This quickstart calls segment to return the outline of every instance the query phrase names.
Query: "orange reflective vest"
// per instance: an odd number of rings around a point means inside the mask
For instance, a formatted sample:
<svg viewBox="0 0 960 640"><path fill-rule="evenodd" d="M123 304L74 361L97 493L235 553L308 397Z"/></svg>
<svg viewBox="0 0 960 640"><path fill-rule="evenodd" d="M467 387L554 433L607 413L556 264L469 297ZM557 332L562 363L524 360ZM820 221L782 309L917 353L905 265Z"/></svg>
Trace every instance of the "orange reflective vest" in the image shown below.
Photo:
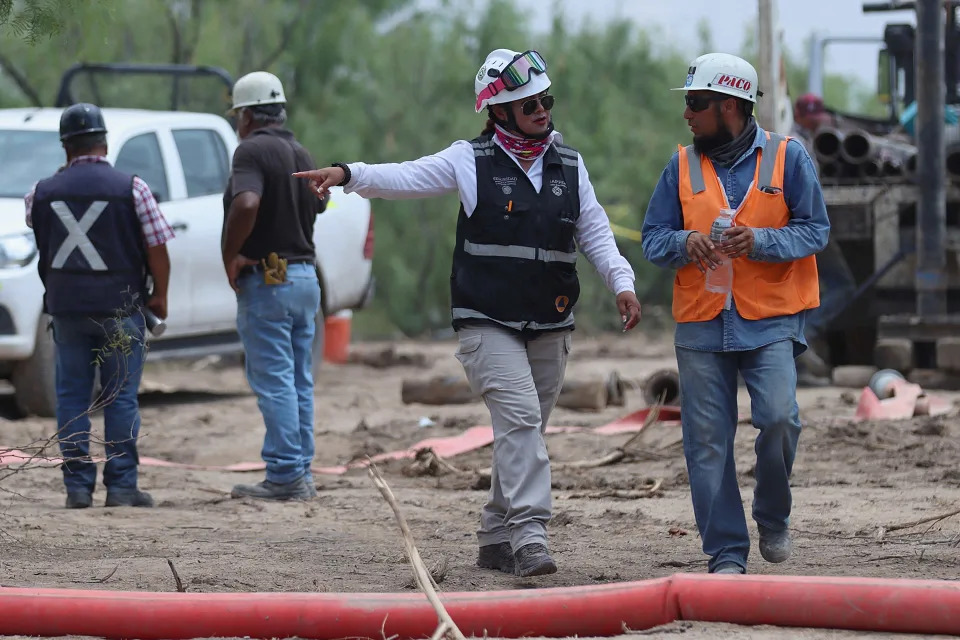
<svg viewBox="0 0 960 640"><path fill-rule="evenodd" d="M755 320L776 316L793 314L819 306L819 284L815 257L811 255L795 261L778 263L754 261L744 256L733 261L732 295L738 312L744 319ZM787 138L767 132L767 141L758 156L753 183L734 218L734 225L758 228L781 228L788 223L791 216L783 195L783 183ZM709 235L712 223L722 208L729 208L725 192L711 161L705 156L701 157L691 146L679 147L679 193L685 230L693 230ZM724 307L725 295L705 291L705 274L701 273L694 262L679 268L675 277L672 309L675 322L709 321L719 315Z"/></svg>

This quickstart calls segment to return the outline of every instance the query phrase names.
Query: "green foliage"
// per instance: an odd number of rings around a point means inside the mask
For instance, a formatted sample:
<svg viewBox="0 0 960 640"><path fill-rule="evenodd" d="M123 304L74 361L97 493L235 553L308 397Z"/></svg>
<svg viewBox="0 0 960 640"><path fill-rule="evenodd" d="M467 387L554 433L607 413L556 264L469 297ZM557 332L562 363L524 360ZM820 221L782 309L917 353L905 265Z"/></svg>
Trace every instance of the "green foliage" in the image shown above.
<svg viewBox="0 0 960 640"><path fill-rule="evenodd" d="M21 0L16 2L12 0L0 0L0 34L10 31L18 38L22 38L31 43L37 43L43 38L49 38L62 32L65 25L75 13L80 0Z"/></svg>
<svg viewBox="0 0 960 640"><path fill-rule="evenodd" d="M487 53L494 48L537 49L545 55L557 100L553 118L566 143L580 150L599 199L615 224L638 231L651 193L676 144L688 142L681 94L668 89L682 84L688 60L701 52L675 50L663 34L647 32L625 21L571 25L557 9L551 23L533 30L530 21L507 0L446 2L431 12L419 11L411 0L61 0L16 2L17 9L68 5L73 14L54 31L38 14L35 22L56 35L48 40L4 39L0 44L0 105L52 103L63 70L75 61L179 62L223 67L235 77L262 68L281 76L288 96L289 125L322 166L335 161L400 162L437 152L456 140L476 137L486 123L484 114L474 114L473 76ZM449 273L459 202L455 193L428 199L371 202L376 218L375 273L379 287L372 307L354 317L355 332L362 334L398 332L413 336L449 331ZM173 88L171 82L128 77L84 79L78 83L78 97L109 105L169 109ZM577 310L578 325L586 330L615 329L620 324L612 296L588 262L581 258L579 270L584 289ZM636 270L638 295L644 303L668 301L672 275L645 262L638 241L618 236L618 245ZM207 81L185 81L177 88L187 107L222 113L228 106L226 87ZM847 79L827 76L827 101L841 109L858 98ZM788 57L791 87L805 86L805 69ZM704 47L713 40L705 22L697 32Z"/></svg>

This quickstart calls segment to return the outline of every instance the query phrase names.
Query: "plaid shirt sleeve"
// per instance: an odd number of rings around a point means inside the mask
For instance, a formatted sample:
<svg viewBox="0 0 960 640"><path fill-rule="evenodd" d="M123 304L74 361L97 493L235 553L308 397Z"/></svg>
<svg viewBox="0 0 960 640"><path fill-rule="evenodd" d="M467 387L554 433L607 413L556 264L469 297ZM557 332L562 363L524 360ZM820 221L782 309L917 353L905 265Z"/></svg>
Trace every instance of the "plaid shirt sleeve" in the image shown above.
<svg viewBox="0 0 960 640"><path fill-rule="evenodd" d="M143 180L138 177L133 178L133 196L136 212L140 221L147 246L154 247L164 244L175 237L173 231L160 210L152 192Z"/></svg>
<svg viewBox="0 0 960 640"><path fill-rule="evenodd" d="M25 217L26 223L29 228L33 228L32 219L32 209L37 183L34 183L29 192L24 198L25 206Z"/></svg>

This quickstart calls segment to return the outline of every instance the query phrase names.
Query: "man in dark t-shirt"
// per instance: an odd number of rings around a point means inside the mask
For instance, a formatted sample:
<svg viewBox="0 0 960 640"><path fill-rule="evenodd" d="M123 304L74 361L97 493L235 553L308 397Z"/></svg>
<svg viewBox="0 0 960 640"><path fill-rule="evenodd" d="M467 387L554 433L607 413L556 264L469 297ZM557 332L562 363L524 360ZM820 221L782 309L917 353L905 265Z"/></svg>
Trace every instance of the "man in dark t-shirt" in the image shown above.
<svg viewBox="0 0 960 640"><path fill-rule="evenodd" d="M314 455L312 354L320 296L313 239L315 218L327 205L310 192L306 182L291 177L295 171L316 168L310 155L283 125L286 119L284 90L278 77L263 71L242 76L234 86L232 112L236 117L240 143L234 153L231 174L224 197L225 216L221 247L226 275L237 296L237 327L245 352L246 375L264 419L266 432L261 454L266 464L266 480L254 485L235 485L231 496L279 500L306 500L316 495L310 468Z"/></svg>

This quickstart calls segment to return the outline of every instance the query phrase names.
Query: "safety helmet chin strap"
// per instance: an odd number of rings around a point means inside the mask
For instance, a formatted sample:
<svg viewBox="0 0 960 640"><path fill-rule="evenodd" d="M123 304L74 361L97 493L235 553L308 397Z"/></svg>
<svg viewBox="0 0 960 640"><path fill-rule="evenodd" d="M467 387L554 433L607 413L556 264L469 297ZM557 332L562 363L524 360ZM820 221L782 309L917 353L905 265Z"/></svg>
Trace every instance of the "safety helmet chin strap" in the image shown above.
<svg viewBox="0 0 960 640"><path fill-rule="evenodd" d="M518 124L512 108L505 104L504 109L507 114L507 120L502 120L497 117L492 105L488 105L488 115L495 123L510 132L523 137L535 140L542 140L548 137L555 129L551 116L547 130L540 134L531 134L521 130Z"/></svg>

